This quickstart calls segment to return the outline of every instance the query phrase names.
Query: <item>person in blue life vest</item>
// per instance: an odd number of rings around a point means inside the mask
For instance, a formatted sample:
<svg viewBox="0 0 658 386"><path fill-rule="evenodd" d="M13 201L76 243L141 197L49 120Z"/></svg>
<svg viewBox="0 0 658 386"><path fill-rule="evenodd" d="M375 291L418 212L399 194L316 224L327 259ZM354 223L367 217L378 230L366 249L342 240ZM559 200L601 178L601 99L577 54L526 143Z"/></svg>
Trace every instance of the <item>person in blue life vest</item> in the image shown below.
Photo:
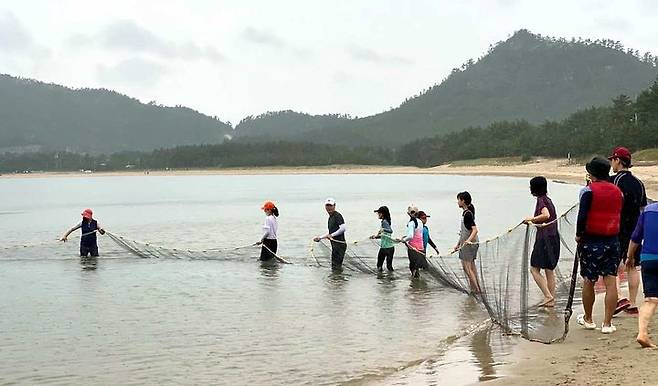
<svg viewBox="0 0 658 386"><path fill-rule="evenodd" d="M90 209L86 209L81 213L82 217L82 221L73 227L64 234L60 240L66 242L69 235L80 228L82 234L80 240L80 257L97 257L99 256L96 233L105 234L105 232L93 217L93 211Z"/></svg>
<svg viewBox="0 0 658 386"><path fill-rule="evenodd" d="M635 259L640 258L642 281L644 292L644 303L639 310L637 342L644 348L655 348L656 346L649 337L648 327L658 305L658 203L652 203L646 207L639 217L634 231L631 236L628 248L626 264L629 269L636 267Z"/></svg>

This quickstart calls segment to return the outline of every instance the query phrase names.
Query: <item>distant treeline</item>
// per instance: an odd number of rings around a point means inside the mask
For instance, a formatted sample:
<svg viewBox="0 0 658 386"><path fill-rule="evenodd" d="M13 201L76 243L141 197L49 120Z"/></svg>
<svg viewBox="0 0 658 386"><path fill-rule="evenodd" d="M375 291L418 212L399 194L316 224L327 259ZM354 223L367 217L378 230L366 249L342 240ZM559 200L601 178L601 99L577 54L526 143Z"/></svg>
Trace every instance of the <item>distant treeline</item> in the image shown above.
<svg viewBox="0 0 658 386"><path fill-rule="evenodd" d="M459 160L496 157L527 156L565 157L569 154L575 157L599 153L608 153L613 147L622 145L634 150L658 147L658 79L652 86L638 95L635 101L625 95L619 95L609 107L594 107L577 112L561 122L550 121L537 125L522 121L493 123L484 128L474 127L435 137L420 139L396 149L380 147L355 147L297 142L226 142L216 145L199 145L183 146L146 152L125 152L95 156L66 152L32 153L0 153L0 172L34 170L54 171L81 170L117 170L129 168L148 169L213 168L263 166L318 166L335 164L400 165L432 166Z"/></svg>
<svg viewBox="0 0 658 386"><path fill-rule="evenodd" d="M183 146L167 149L161 149L150 152L124 152L107 155L93 156L67 152L29 153L18 154L12 153L0 154L0 172L33 171L112 170L133 169L155 169L214 168L264 166L317 166L337 164L388 165L395 163L392 151L384 148L352 148L348 147L306 143L277 142L269 143L244 143L226 142L218 145L205 145Z"/></svg>
<svg viewBox="0 0 658 386"><path fill-rule="evenodd" d="M397 162L406 165L429 166L441 164L457 160L514 156L534 156L565 157L569 154L576 156L608 153L614 146L625 146L634 150L658 147L658 79L650 88L639 94L635 101L624 95L614 98L610 107L594 107L577 112L561 122L548 121L538 125L532 125L525 121L493 123L486 127L469 128L449 134L417 140L401 147L397 153Z"/></svg>

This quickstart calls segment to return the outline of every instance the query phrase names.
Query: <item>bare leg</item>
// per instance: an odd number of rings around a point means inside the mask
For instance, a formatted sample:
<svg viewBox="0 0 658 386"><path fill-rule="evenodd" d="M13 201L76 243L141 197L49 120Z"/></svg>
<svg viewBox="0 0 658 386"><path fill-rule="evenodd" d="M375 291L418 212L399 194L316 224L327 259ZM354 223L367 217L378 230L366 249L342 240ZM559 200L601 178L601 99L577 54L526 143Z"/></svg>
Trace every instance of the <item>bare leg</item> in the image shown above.
<svg viewBox="0 0 658 386"><path fill-rule="evenodd" d="M545 269L545 273L547 282L547 286L550 293L553 299L555 299L556 293L556 277L554 271L554 270Z"/></svg>
<svg viewBox="0 0 658 386"><path fill-rule="evenodd" d="M477 293L479 292L479 288L477 284L477 280L473 271L472 270L471 262L463 261L462 262L462 266L465 273L468 279L470 288L472 292Z"/></svg>
<svg viewBox="0 0 658 386"><path fill-rule="evenodd" d="M634 266L632 269L628 270L627 274L629 291L629 299L631 306L635 306L639 289L640 281L640 273Z"/></svg>
<svg viewBox="0 0 658 386"><path fill-rule="evenodd" d="M649 336L648 326L656 310L658 303L658 298L645 298L645 302L640 308L639 316L638 321L638 334L636 339L639 344L644 348L656 348L655 344L651 340Z"/></svg>
<svg viewBox="0 0 658 386"><path fill-rule="evenodd" d="M477 270L475 265L475 261L470 261L469 263L471 275L471 279L473 284L474 292L478 293L478 295L481 291L477 278Z"/></svg>
<svg viewBox="0 0 658 386"><path fill-rule="evenodd" d="M605 301L605 312L603 326L610 326L613 315L616 308L618 297L616 285L616 280L614 276L607 275L609 276L604 276L604 283L606 288Z"/></svg>
<svg viewBox="0 0 658 386"><path fill-rule="evenodd" d="M584 320L589 323L593 322L592 316L592 312L595 298L594 285L595 283L589 280L584 279L582 289L582 300L584 311Z"/></svg>
<svg viewBox="0 0 658 386"><path fill-rule="evenodd" d="M530 271L537 285L543 294L544 298L543 305L552 301L553 300L553 296L548 288L547 279L542 276L540 269L535 267L530 267Z"/></svg>

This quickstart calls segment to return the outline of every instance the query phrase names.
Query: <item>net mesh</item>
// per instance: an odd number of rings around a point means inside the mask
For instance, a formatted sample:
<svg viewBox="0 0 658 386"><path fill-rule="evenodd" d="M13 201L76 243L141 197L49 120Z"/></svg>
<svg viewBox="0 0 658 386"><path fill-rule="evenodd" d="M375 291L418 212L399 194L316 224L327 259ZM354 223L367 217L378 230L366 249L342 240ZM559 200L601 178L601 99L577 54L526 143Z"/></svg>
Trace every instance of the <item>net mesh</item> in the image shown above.
<svg viewBox="0 0 658 386"><path fill-rule="evenodd" d="M578 206L574 206L556 220L560 244L559 261L555 270L556 282L555 307L542 307L543 294L530 278L530 259L540 228L533 225L519 224L501 235L479 243L476 262L477 279L482 293L473 296L482 303L493 321L501 326L505 332L519 335L529 340L547 343L560 342L566 337L576 287L577 259L575 244L575 224ZM103 248L103 257L125 257L124 250L140 258L230 260L254 261L260 254L260 246L251 245L227 248L212 248L197 250L165 247L147 242L134 240L111 232L105 232L118 248L113 249ZM421 280L435 280L438 284L471 295L471 286L456 252L446 255L436 256L426 255L427 265L421 276ZM344 270L350 273L376 274L379 240L365 240L345 243L346 249L343 265ZM58 256L70 256L70 245L49 241L42 243L0 247L0 259L42 258L56 251ZM331 267L331 243L325 240L312 243L307 256L297 256L293 259L272 253L280 263L291 263L322 267ZM398 272L404 272L407 259L400 256L406 252L406 246L399 243L396 247L395 265Z"/></svg>

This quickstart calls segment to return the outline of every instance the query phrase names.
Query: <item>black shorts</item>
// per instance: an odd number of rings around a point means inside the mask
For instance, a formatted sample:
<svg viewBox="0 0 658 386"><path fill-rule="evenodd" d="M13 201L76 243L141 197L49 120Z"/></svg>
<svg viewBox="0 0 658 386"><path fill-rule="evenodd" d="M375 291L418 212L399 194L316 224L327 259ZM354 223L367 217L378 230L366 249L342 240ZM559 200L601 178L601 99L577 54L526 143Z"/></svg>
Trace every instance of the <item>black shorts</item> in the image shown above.
<svg viewBox="0 0 658 386"><path fill-rule="evenodd" d="M643 264L641 269L642 281L644 293L645 298L652 297L658 297L658 261L651 261Z"/></svg>
<svg viewBox="0 0 658 386"><path fill-rule="evenodd" d="M605 241L585 241L579 246L580 260L580 266L581 276L589 281L596 282L600 276L616 276L618 267L620 262L619 243L617 238Z"/></svg>
<svg viewBox="0 0 658 386"><path fill-rule="evenodd" d="M80 256L83 257L87 257L89 256L94 257L98 257L99 255L98 251L98 247L97 245L91 246L81 245L80 248Z"/></svg>
<svg viewBox="0 0 658 386"><path fill-rule="evenodd" d="M631 234L624 233L620 233L619 237L620 247L620 253L621 261L625 263L627 259L627 255ZM634 262L634 266L636 267L640 266L640 249L642 249L637 247Z"/></svg>
<svg viewBox="0 0 658 386"><path fill-rule="evenodd" d="M560 239L559 235L545 236L547 237L537 238L535 241L531 256L530 265L535 268L554 270L558 262L560 254Z"/></svg>

